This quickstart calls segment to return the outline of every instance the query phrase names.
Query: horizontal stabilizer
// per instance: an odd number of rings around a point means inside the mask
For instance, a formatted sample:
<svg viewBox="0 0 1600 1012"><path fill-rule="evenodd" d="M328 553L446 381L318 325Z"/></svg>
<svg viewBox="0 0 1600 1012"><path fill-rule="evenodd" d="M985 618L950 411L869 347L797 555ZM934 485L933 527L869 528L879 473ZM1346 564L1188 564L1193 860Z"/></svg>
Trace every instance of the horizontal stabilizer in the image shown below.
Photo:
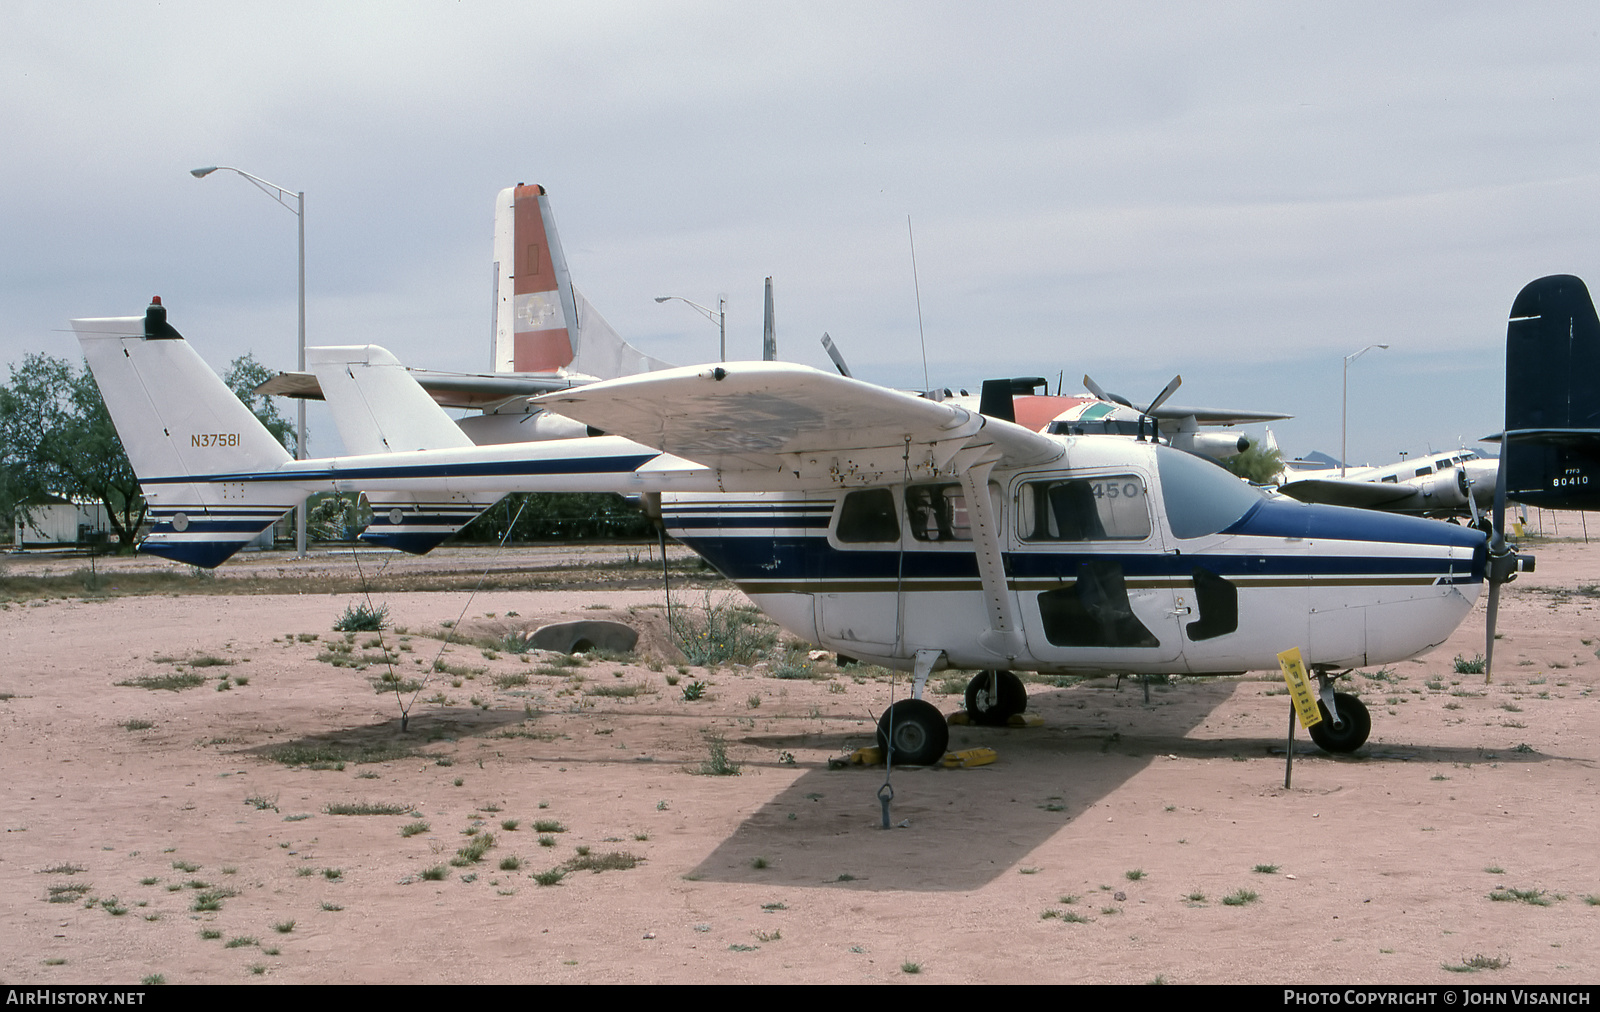
<svg viewBox="0 0 1600 1012"><path fill-rule="evenodd" d="M459 493L445 497L428 498L391 493L368 493L368 501L372 511L371 520L359 540L416 555L424 555L458 532L499 499L498 494L471 495Z"/></svg>

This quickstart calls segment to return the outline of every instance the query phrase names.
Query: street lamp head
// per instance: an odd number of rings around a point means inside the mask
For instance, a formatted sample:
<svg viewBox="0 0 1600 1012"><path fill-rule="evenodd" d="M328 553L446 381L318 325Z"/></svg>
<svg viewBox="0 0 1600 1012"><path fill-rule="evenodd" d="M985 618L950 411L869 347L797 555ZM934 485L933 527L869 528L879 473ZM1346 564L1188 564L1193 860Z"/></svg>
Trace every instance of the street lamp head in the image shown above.
<svg viewBox="0 0 1600 1012"><path fill-rule="evenodd" d="M190 170L192 175L196 178L202 178L211 173L217 170L218 166L207 166Z"/></svg>
<svg viewBox="0 0 1600 1012"><path fill-rule="evenodd" d="M669 300L674 297L667 296L669 297L655 297L654 301L658 303L663 303Z"/></svg>

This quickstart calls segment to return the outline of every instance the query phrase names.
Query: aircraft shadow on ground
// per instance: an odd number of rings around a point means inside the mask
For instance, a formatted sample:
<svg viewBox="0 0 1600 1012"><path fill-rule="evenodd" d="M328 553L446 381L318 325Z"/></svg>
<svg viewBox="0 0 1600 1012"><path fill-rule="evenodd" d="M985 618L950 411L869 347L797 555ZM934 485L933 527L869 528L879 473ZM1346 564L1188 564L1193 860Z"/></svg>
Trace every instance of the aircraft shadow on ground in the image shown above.
<svg viewBox="0 0 1600 1012"><path fill-rule="evenodd" d="M1268 739L1197 740L1184 737L1235 691L1232 683L1202 683L1158 692L1146 706L1137 685L1115 692L1109 687L1035 693L1029 708L1045 719L1043 728L952 727L951 750L988 746L1000 753L998 764L961 770L903 768L892 771L891 831L883 830L879 792L887 776L884 767L809 770L746 819L687 876L698 880L785 885L824 885L863 890L956 891L974 889L1009 871L1052 836L1074 832L1074 821L1145 768L1155 757L1168 754L1225 757L1244 749L1259 756ZM764 750L866 743L867 735L751 735L738 742Z"/></svg>
<svg viewBox="0 0 1600 1012"><path fill-rule="evenodd" d="M519 725L527 719L526 713L504 710L484 710L475 708L433 708L411 715L403 732L398 717L368 724L339 728L241 750L241 754L290 763L357 763L383 761L412 753L431 742L491 734L512 725Z"/></svg>
<svg viewBox="0 0 1600 1012"><path fill-rule="evenodd" d="M952 749L991 746L1001 755L997 764L962 770L904 768L892 772L891 830L884 831L878 794L886 776L884 767L810 770L749 816L686 877L697 880L869 890L956 891L975 889L1027 862L1027 856L1056 834L1075 834L1077 819L1160 758L1205 759L1282 756L1286 738L1271 734L1188 737L1236 689L1233 684L1185 684L1143 706L1137 686L1121 693L1040 693L1029 706L1046 719L1044 728L952 728ZM1378 742L1348 757L1329 757L1297 731L1296 756L1355 763L1421 763L1541 762L1559 758L1539 753ZM746 736L739 743L767 750L860 742L860 735L775 735Z"/></svg>

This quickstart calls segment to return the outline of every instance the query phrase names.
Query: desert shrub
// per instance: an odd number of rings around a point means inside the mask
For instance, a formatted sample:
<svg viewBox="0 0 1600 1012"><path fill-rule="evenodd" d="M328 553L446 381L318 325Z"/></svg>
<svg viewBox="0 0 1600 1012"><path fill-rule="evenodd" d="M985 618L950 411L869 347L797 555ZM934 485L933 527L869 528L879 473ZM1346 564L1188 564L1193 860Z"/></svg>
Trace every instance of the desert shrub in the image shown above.
<svg viewBox="0 0 1600 1012"><path fill-rule="evenodd" d="M334 623L332 630L342 632L371 632L381 630L387 622L388 610L387 605L371 606L362 602L347 607L344 612Z"/></svg>
<svg viewBox="0 0 1600 1012"><path fill-rule="evenodd" d="M701 608L676 607L669 622L674 641L691 665L714 666L729 663L750 664L766 655L776 642L777 630L755 607L734 604L727 598L714 603L708 593Z"/></svg>

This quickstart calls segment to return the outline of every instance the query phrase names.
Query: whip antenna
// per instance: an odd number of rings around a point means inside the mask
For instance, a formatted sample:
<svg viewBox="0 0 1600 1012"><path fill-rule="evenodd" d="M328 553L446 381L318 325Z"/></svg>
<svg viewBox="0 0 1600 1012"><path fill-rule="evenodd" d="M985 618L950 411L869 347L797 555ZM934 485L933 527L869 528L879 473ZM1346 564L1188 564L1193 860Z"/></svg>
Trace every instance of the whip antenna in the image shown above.
<svg viewBox="0 0 1600 1012"><path fill-rule="evenodd" d="M924 390L929 389L929 383L926 353L925 335L923 325L922 309L920 303L920 290L915 255L911 216L908 214L908 237L910 241L910 246L919 328L919 340L921 344L922 360L924 375Z"/></svg>

